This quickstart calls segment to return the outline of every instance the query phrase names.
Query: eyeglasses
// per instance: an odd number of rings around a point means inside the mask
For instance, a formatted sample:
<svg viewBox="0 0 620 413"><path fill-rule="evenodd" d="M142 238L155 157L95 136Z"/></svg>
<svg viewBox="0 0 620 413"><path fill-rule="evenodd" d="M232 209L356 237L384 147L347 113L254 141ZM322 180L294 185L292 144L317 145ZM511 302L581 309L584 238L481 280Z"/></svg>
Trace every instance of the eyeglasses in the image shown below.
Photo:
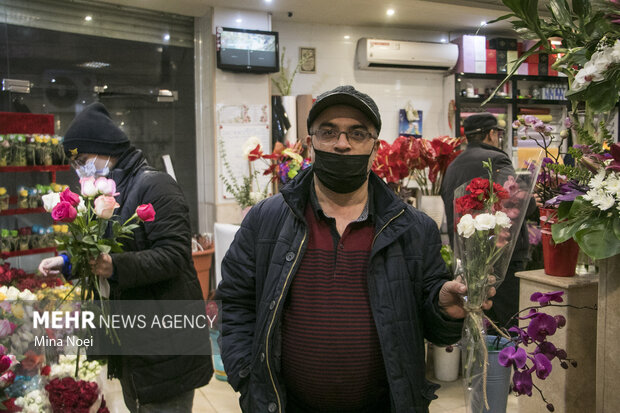
<svg viewBox="0 0 620 413"><path fill-rule="evenodd" d="M347 140L351 146L360 146L370 139L375 139L376 137L366 130L357 128L346 131L342 131L332 128L322 128L310 133L316 136L320 144L327 145L334 145L338 140L341 134L345 134Z"/></svg>
<svg viewBox="0 0 620 413"><path fill-rule="evenodd" d="M89 159L91 159L87 156L81 156L83 157L78 157L70 161L71 166L75 168L82 166L84 166Z"/></svg>

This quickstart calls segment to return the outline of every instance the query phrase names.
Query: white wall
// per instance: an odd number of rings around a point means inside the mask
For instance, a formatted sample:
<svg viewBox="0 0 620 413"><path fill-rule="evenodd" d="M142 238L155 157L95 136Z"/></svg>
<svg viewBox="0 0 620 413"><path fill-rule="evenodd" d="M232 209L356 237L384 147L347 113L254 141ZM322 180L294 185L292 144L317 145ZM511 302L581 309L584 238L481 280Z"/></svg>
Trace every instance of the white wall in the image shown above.
<svg viewBox="0 0 620 413"><path fill-rule="evenodd" d="M355 67L355 51L358 38L368 37L395 40L429 41L438 42L443 38L448 40L448 33L372 27L355 27L291 23L279 21L272 21L272 30L279 32L280 50L286 48L285 60L289 66L294 66L299 56L299 47L316 47L316 73L312 74L299 73L294 80L291 95L312 94L314 98L319 94L340 85L351 84L359 90L368 94L375 100L381 113L383 125L380 138L392 142L398 135L398 110L404 107L410 100L416 110L423 110L423 137L430 138L450 133L447 118L448 104L444 99L444 75L439 73L428 73L399 70L360 70ZM351 37L344 40L345 34ZM274 87L272 93L278 92Z"/></svg>

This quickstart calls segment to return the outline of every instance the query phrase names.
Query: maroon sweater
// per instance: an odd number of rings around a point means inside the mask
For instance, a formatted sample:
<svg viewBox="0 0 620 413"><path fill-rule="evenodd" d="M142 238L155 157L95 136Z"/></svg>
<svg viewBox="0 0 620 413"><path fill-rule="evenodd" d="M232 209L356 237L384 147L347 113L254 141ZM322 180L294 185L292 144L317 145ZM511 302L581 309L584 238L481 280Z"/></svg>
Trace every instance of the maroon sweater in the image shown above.
<svg viewBox="0 0 620 413"><path fill-rule="evenodd" d="M334 218L325 217L313 193L305 212L309 228L307 249L292 283L285 303L282 326L282 372L288 395L287 412L376 412L389 411L390 405L388 387L380 345L369 301L367 281L368 264L374 233L372 214L368 215L367 210L357 222L350 223L341 238L337 232Z"/></svg>

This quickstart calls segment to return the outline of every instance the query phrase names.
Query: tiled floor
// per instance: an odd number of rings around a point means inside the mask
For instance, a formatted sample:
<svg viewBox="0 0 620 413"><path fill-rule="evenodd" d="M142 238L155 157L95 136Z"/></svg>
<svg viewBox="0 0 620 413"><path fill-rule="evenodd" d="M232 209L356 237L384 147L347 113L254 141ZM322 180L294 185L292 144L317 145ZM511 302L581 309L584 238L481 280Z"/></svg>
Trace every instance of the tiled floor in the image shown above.
<svg viewBox="0 0 620 413"><path fill-rule="evenodd" d="M198 413L239 413L241 411L238 405L238 396L227 383L217 380L214 377L208 385L197 390L195 394L193 412ZM436 382L442 385L441 389L437 392L438 398L430 404L430 413L466 413L462 384L460 379L453 382ZM105 394L109 409L111 413L127 413L118 381L108 381L104 387ZM516 396L509 396L507 413L518 413Z"/></svg>

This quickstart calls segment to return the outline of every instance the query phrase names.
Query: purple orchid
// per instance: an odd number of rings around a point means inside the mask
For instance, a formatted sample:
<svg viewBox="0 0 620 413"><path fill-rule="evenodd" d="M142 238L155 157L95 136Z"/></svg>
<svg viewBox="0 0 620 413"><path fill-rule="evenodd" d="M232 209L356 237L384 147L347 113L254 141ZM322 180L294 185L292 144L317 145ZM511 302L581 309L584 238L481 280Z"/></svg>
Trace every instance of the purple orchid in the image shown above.
<svg viewBox="0 0 620 413"><path fill-rule="evenodd" d="M554 316L554 317L556 321L558 328L561 328L565 326L566 324L566 319L564 316L560 315L559 315Z"/></svg>
<svg viewBox="0 0 620 413"><path fill-rule="evenodd" d="M538 122L540 121L536 116L532 115L526 115L523 120L523 123L527 126L533 125Z"/></svg>
<svg viewBox="0 0 620 413"><path fill-rule="evenodd" d="M562 297L564 293L563 291L552 291L554 292L544 293L536 292L531 295L530 300L533 302L537 302L544 306L544 305L548 305L551 301L560 303L564 301Z"/></svg>
<svg viewBox="0 0 620 413"><path fill-rule="evenodd" d="M534 352L534 354L542 354L546 356L550 361L554 359L556 356L557 350L554 344L550 342L546 341L541 343L537 347Z"/></svg>
<svg viewBox="0 0 620 413"><path fill-rule="evenodd" d="M534 355L533 359L534 365L536 372L537 377L543 380L546 379L552 370L552 365L550 361L544 354L539 353Z"/></svg>
<svg viewBox="0 0 620 413"><path fill-rule="evenodd" d="M539 227L528 223L527 225L528 231L528 236L529 244L532 245L539 245L542 239L542 233Z"/></svg>
<svg viewBox="0 0 620 413"><path fill-rule="evenodd" d="M614 143L610 148L610 153L613 157L613 161L608 165L606 169L610 169L617 172L620 172L620 146L618 143Z"/></svg>
<svg viewBox="0 0 620 413"><path fill-rule="evenodd" d="M573 125L572 121L569 116L564 119L564 125L566 129L571 128Z"/></svg>
<svg viewBox="0 0 620 413"><path fill-rule="evenodd" d="M519 395L523 395L525 394L531 397L532 393L533 382L532 381L531 372L527 370L523 371L515 371L513 375L513 390Z"/></svg>
<svg viewBox="0 0 620 413"><path fill-rule="evenodd" d="M523 348L519 347L506 347L501 350L498 357L498 361L502 366L507 367L514 365L516 368L520 369L524 367L527 361L527 353Z"/></svg>
<svg viewBox="0 0 620 413"><path fill-rule="evenodd" d="M507 331L517 334L522 343L527 346L527 345L533 341L531 339L525 330L515 326L513 326Z"/></svg>
<svg viewBox="0 0 620 413"><path fill-rule="evenodd" d="M538 341L544 341L546 337L554 334L557 328L557 323L554 317L549 315L545 313L538 313L530 322L527 328L527 333L533 340Z"/></svg>
<svg viewBox="0 0 620 413"><path fill-rule="evenodd" d="M545 206L549 206L554 207L558 205L563 201L570 202L574 201L577 197L586 194L588 188L580 185L574 181L570 181L565 184L561 184L558 188L561 194L545 202Z"/></svg>

